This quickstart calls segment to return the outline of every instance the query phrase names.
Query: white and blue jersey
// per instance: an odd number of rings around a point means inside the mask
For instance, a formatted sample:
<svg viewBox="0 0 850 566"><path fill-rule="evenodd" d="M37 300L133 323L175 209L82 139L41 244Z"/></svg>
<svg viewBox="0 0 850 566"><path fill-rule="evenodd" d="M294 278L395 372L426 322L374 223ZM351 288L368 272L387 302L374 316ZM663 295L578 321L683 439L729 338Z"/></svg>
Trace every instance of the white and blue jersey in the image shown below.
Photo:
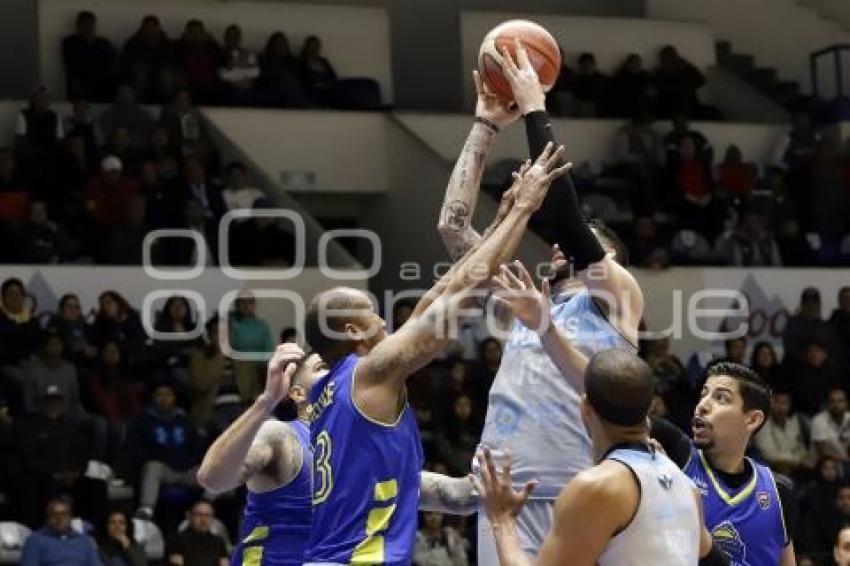
<svg viewBox="0 0 850 566"><path fill-rule="evenodd" d="M593 465L591 443L580 416L580 402L582 391L576 389L551 361L536 333L517 321L504 348L501 364L489 394L489 401L481 445L491 448L497 463L504 449L511 451L512 478L518 487L533 479L539 480L532 498L554 500L565 485L579 472ZM574 294L561 294L555 298L551 310L553 324L584 354L591 357L600 351L612 348L635 349L606 319L586 288Z"/></svg>

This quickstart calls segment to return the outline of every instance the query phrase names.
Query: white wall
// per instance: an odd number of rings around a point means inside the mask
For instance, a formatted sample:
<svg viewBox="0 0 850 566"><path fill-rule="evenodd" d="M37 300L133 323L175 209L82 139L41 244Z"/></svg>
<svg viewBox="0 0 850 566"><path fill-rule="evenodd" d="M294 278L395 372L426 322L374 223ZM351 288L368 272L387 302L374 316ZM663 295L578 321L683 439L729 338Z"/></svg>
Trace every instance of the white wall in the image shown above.
<svg viewBox="0 0 850 566"><path fill-rule="evenodd" d="M707 26L701 24L641 19L580 17L535 14L531 19L544 26L564 48L568 62L573 67L580 52L589 51L594 53L601 69L609 73L620 65L628 54L634 52L642 55L646 67L652 67L656 64L659 47L671 43L687 58L700 68L704 69L715 62L714 40L712 32ZM466 79L469 72L476 67L480 43L489 30L504 20L529 17L520 13L476 12L461 12L462 56ZM467 94L470 100L473 91L471 77Z"/></svg>
<svg viewBox="0 0 850 566"><path fill-rule="evenodd" d="M325 54L341 76L363 76L375 78L380 83L384 101L392 101L392 88L389 21L386 11L379 7L315 5L263 1L211 2L207 0L149 0L142 2L127 0L39 0L39 39L41 70L44 83L58 96L65 91L61 55L61 38L73 30L75 14L81 10L92 10L98 17L99 33L110 39L119 50L134 32L145 14L157 14L170 38L178 39L188 19L199 18L221 43L225 26L236 23L242 26L244 45L261 51L270 33L284 31L296 51L307 36L315 34L323 40Z"/></svg>
<svg viewBox="0 0 850 566"><path fill-rule="evenodd" d="M800 4L814 8L822 15L834 21L842 26L847 30L850 30L850 4L845 0L797 0Z"/></svg>
<svg viewBox="0 0 850 566"><path fill-rule="evenodd" d="M617 120L557 119L553 121L557 140L565 145L569 158L575 162L589 161L593 163L607 162L617 130L623 123ZM780 135L786 129L783 125L706 122L693 124L694 128L704 133L714 146L717 153L722 152L728 144L734 143L739 146L747 159L759 161L767 159ZM471 118L466 116L401 113L397 117L445 159L451 162L455 161L471 126ZM507 158L520 158L527 155L528 150L524 130L521 125L511 128L499 136L490 156L491 161ZM659 123L657 127L662 134L670 130L668 123Z"/></svg>
<svg viewBox="0 0 850 566"><path fill-rule="evenodd" d="M388 173L386 131L386 118L383 114L327 111L272 111L256 109L238 109L212 108L205 110L207 117L234 143L238 145L272 178L279 179L281 171L311 172L315 173L315 189L321 192L382 192L388 189Z"/></svg>
<svg viewBox="0 0 850 566"><path fill-rule="evenodd" d="M821 17L816 11L800 5L794 0L647 0L647 15L652 18L706 22L718 39L731 41L736 52L754 55L758 65L777 68L781 79L799 81L806 91L810 87L809 64L809 53L835 43L850 43L850 35L838 25Z"/></svg>

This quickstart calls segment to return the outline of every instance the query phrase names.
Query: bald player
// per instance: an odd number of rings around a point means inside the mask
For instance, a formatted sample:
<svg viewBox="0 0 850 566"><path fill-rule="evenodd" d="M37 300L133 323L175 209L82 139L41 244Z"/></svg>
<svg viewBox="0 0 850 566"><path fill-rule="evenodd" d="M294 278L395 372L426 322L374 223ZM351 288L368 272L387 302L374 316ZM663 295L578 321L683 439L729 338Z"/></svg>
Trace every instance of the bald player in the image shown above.
<svg viewBox="0 0 850 566"><path fill-rule="evenodd" d="M581 416L592 442L594 466L577 474L560 493L555 506L552 530L546 535L536 560L540 565L607 566L691 566L712 552L711 538L703 525L699 496L693 484L673 462L650 446L647 417L654 391L654 377L651 369L634 353L610 348L591 357L585 372L585 392L581 405ZM500 564L510 566L527 565L535 560L521 549L515 519L535 485L528 482L521 492L513 489L508 455L503 471L497 473L489 448L477 455L481 465L481 477L474 480L493 528Z"/></svg>
<svg viewBox="0 0 850 566"><path fill-rule="evenodd" d="M580 417L580 398L583 391L583 369L556 368L547 352L551 335L537 335L534 329L515 322L505 345L501 363L490 391L480 447L490 447L498 466L502 449L509 449L513 455L514 477L518 487L533 478L540 482L530 501L522 508L518 523L523 548L534 554L550 529L555 498L572 477L593 464L590 442ZM542 210L559 230L551 258L552 281L547 294L547 310L554 325L568 334L577 347L588 357L603 349L616 347L636 351L638 329L644 302L640 287L627 269L627 250L613 231L599 224L590 224L583 218L576 191L568 174L554 181L549 207ZM545 107L545 93L523 47L518 45L516 62L505 52L503 67L517 106L508 106L488 92L476 74L475 79L478 96L475 119L447 187L438 229L451 258L458 258L482 238L471 225L485 160L498 132L522 116L532 156L555 138L551 121ZM496 563L494 540L486 516L480 512L478 523L478 564L489 566Z"/></svg>
<svg viewBox="0 0 850 566"><path fill-rule="evenodd" d="M500 263L514 253L526 229L531 214L538 209L552 181L567 170L558 164L564 149L554 150L551 143L533 166L524 168L511 190L512 197L503 217L499 216L486 237L422 298L408 321L392 335L385 335L385 325L366 294L351 288L336 288L319 294L308 306L304 326L307 343L330 365L330 372L317 383L311 395L310 423L313 452L313 524L305 559L307 564L406 564L411 561L417 524L417 506L423 458L417 423L406 401L406 379L434 358L450 338L446 327L458 320L458 308L471 297L471 292L488 281Z"/></svg>

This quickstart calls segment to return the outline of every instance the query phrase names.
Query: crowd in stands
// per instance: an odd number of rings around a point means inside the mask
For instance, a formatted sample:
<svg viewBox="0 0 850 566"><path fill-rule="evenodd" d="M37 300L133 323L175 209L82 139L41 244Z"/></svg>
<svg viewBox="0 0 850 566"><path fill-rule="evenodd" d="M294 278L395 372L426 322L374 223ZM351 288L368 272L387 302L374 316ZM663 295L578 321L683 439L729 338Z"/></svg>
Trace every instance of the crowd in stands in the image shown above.
<svg viewBox="0 0 850 566"><path fill-rule="evenodd" d="M35 530L48 523L25 552L75 552L76 537L58 537L71 511L99 535L101 554L138 554L126 529L136 521L154 520L167 535L166 555L203 547L204 561L185 563L218 564L238 527L241 493L207 499L194 476L205 448L261 392L264 364L231 359L221 351L220 332L227 332L232 348L243 351L270 351L274 342L297 340L291 327L274 337L267 323L256 316L256 301L250 294L241 295L225 320L199 321L185 297L173 296L164 303L155 321L156 330L180 337L202 324L206 329L199 339L153 340L143 331L138 312L116 291L102 292L97 305L82 305L75 295L63 295L56 313L37 313L22 282L10 278L3 283L0 313L0 443L4 456L0 464L0 520L16 520ZM726 341L723 352L698 352L684 360L671 353L668 338L642 341L640 352L656 373L657 389L652 412L687 431L698 394L701 371L713 355L751 365L770 385L775 393L771 415L751 446L750 453L795 480L795 540L799 555L818 557L830 552L834 531L850 517L850 411L847 400L847 377L850 371L850 286L839 290L838 307L826 317L817 288L806 288L784 331L780 350L771 342L749 343L747 338ZM420 423L428 470L454 475L466 475L483 427L488 391L501 362L502 346L497 339L477 333L474 323L434 362L410 379L409 399ZM426 514L421 518L415 563L425 565L474 563L475 520ZM391 329L405 322L413 306L402 302L393 310Z"/></svg>
<svg viewBox="0 0 850 566"><path fill-rule="evenodd" d="M307 37L296 54L284 32L275 32L268 39L261 53L243 44L243 31L239 25L231 24L225 29L220 41L210 33L200 19L188 20L179 38L169 38L155 14L144 17L135 33L127 39L120 50L107 39L97 35L97 16L85 10L77 15L75 31L63 39L62 51L68 99L103 103L112 101L119 86L125 83L133 87L143 103L160 104L171 102L180 90L187 89L198 103L206 105L256 106L305 108L310 107L332 107L358 109L378 109L381 104L379 87L374 80L363 78L340 78L323 52L321 39L314 35Z"/></svg>

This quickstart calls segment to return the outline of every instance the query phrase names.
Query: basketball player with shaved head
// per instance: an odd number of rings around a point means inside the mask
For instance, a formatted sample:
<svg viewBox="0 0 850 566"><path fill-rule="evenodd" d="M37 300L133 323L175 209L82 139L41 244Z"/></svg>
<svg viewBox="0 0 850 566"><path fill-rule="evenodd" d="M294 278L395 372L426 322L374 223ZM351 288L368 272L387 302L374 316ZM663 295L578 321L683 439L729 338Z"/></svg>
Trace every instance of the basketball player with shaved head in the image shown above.
<svg viewBox="0 0 850 566"><path fill-rule="evenodd" d="M551 335L538 335L536 331L516 322L505 345L502 360L491 389L480 448L489 448L498 467L503 449L510 449L513 462L512 476L518 488L533 478L540 484L517 518L520 542L525 551L535 554L552 524L555 499L570 479L593 464L590 440L580 418L581 395L584 390L583 371L561 370L550 360ZM552 277L548 307L552 321L588 357L604 349L615 348L636 351L638 327L643 311L643 296L636 281L626 268L627 252L615 233L600 225L587 223L581 212L577 194L568 174L554 181L551 195L558 194L558 209L546 211L549 217L556 218L560 231L551 259ZM531 155L535 155L554 139L552 124L545 108L545 93L522 45L518 45L516 62L505 50L502 55L502 71L513 91L515 106L508 105L487 91L476 73L474 77L478 96L474 124L450 178L440 216L438 230L452 258L457 260L482 238L472 227L471 216L475 209L485 158L498 132L523 117ZM497 563L494 540L486 515L478 514L478 564L489 566Z"/></svg>
<svg viewBox="0 0 850 566"><path fill-rule="evenodd" d="M535 162L518 173L509 198L485 236L420 301L407 322L392 335L385 334L385 325L365 293L351 288L337 288L318 294L308 307L304 325L305 339L329 366L331 371L318 381L310 396L310 429L313 452L312 526L305 558L306 564L408 564L412 560L423 454L415 417L406 401L406 378L432 360L442 349L450 337L445 328L458 321L459 309L470 300L472 291L488 281L500 263L506 261L516 250L532 213L539 208L551 182L567 170L559 164L564 150L550 144Z"/></svg>
<svg viewBox="0 0 850 566"><path fill-rule="evenodd" d="M527 484L521 492L513 489L509 456L505 455L503 472L496 471L489 448L478 454L481 470L480 479L474 479L493 529L500 565L521 566L535 563L547 566L566 564L573 566L693 566L713 552L711 538L703 524L699 496L693 484L677 466L663 454L655 452L650 444L647 417L654 391L654 377L651 369L636 354L612 348L595 354L587 365L585 373L585 392L581 404L581 417L591 439L594 466L577 474L560 493L555 506L552 530L546 534L536 560L522 550L518 537L515 518L533 490L534 483Z"/></svg>

